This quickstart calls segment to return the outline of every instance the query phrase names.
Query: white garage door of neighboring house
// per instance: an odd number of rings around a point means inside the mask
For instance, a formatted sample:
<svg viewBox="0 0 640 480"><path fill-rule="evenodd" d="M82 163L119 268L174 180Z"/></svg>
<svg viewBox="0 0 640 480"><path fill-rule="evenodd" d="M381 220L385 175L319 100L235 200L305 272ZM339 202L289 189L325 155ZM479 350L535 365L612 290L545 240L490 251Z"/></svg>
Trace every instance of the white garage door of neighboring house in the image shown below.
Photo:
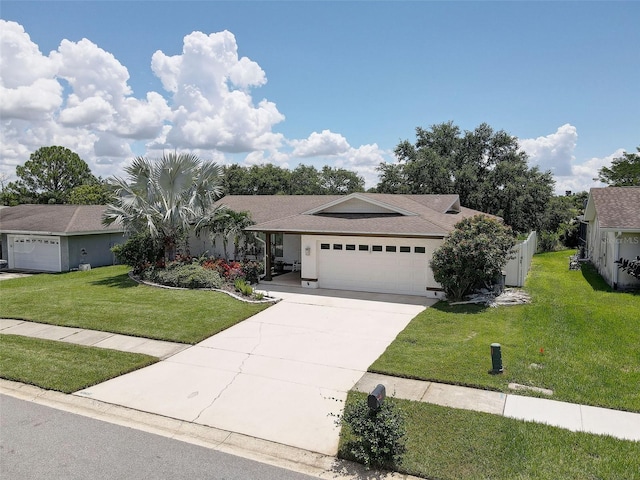
<svg viewBox="0 0 640 480"><path fill-rule="evenodd" d="M357 244L337 239L319 243L318 279L320 288L344 289L373 292L425 295L428 280L431 276L429 264L430 254L424 246L414 244L411 240L394 243L387 240L383 242L365 238Z"/></svg>
<svg viewBox="0 0 640 480"><path fill-rule="evenodd" d="M9 268L59 272L61 271L61 262L60 237L8 235L9 263Z"/></svg>

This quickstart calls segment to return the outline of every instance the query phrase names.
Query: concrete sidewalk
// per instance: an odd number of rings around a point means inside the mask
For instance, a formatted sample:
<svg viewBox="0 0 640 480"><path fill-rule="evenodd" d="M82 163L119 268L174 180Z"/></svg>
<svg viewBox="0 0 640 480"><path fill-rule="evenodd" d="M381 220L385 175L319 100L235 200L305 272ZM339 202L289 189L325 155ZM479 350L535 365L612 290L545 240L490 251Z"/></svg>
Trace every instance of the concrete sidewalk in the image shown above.
<svg viewBox="0 0 640 480"><path fill-rule="evenodd" d="M388 396L394 396L398 398L435 404L448 407L477 411L554 426L574 431L603 435L608 435L625 440L640 441L640 414L603 408L575 404L542 398L530 397L445 384L407 379L370 373L366 373L353 389L369 394L378 384L384 385Z"/></svg>
<svg viewBox="0 0 640 480"><path fill-rule="evenodd" d="M381 375L366 372L352 388L365 393L372 391L378 383L385 385L388 396L430 403L448 407L471 410L560 427L569 430L611 436L625 440L640 441L640 413L635 413L569 403L543 398L532 397L444 384ZM27 336L151 355L166 359L190 347L190 345L152 340L103 332L44 324L19 320L0 319L0 333ZM154 411L141 405L135 406L142 411ZM228 429L234 429L229 424Z"/></svg>
<svg viewBox="0 0 640 480"><path fill-rule="evenodd" d="M111 349L128 352L145 354L160 358L162 360L190 347L191 345L117 334L106 332L46 324L22 320L6 319L0 319L0 333L24 336L43 339L59 341L80 345Z"/></svg>

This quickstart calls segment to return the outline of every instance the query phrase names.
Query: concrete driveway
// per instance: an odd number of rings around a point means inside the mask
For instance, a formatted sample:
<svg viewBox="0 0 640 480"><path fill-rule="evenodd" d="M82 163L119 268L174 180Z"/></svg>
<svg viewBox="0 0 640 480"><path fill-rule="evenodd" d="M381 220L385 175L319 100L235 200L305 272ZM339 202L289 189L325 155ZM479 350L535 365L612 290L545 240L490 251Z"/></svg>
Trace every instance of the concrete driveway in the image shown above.
<svg viewBox="0 0 640 480"><path fill-rule="evenodd" d="M354 294L359 298L341 298L326 292L302 293L281 292L274 295L284 298L281 302L245 321L159 363L81 391L77 395L248 435L333 456L337 451L339 430L333 416L341 413L347 393L413 317L433 301L411 297Z"/></svg>

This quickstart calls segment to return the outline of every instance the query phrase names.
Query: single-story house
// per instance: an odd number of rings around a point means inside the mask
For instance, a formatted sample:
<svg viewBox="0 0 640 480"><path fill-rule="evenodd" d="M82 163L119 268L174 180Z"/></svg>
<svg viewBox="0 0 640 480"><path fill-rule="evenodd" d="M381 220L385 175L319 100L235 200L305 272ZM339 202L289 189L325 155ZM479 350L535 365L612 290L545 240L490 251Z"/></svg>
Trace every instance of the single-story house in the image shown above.
<svg viewBox="0 0 640 480"><path fill-rule="evenodd" d="M621 258L634 259L640 255L640 187L605 187L591 189L588 197L583 220L586 225L586 256L595 266L607 283L615 289L623 289L636 287L640 285L640 281L619 269L619 265L613 262Z"/></svg>
<svg viewBox="0 0 640 480"><path fill-rule="evenodd" d="M265 279L270 280L272 263L276 262L300 271L301 285L305 287L337 289L443 297L441 286L434 279L429 263L434 252L461 219L481 213L461 206L458 195L414 195L355 193L348 195L255 196L247 195L229 195L217 201L235 211L248 211L255 224L246 229L259 235L265 243L262 257L267 265ZM213 247L204 237L190 242L192 253L220 254L220 241Z"/></svg>
<svg viewBox="0 0 640 480"><path fill-rule="evenodd" d="M8 268L52 272L63 272L79 268L80 263L95 266L114 265L115 259L109 248L124 242L123 228L116 224L106 227L102 225L102 216L106 207L93 205L39 205L25 204L0 209L0 232L2 259L8 260Z"/></svg>

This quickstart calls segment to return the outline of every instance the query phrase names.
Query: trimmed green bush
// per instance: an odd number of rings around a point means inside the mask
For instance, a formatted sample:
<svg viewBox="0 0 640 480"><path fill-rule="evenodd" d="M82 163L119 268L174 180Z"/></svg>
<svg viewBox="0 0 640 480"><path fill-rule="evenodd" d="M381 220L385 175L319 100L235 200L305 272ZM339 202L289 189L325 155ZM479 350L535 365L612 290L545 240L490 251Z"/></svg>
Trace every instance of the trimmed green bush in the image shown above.
<svg viewBox="0 0 640 480"><path fill-rule="evenodd" d="M439 248L435 250L430 265L433 271L435 280L442 285L448 300L459 300L477 288L488 287L500 277L502 269L506 264L515 241L511 228L486 215L476 215L470 218L466 218L455 225L455 229Z"/></svg>
<svg viewBox="0 0 640 480"><path fill-rule="evenodd" d="M142 274L143 279L163 285L186 288L222 288L224 281L216 271L207 269L196 263L190 264L170 264L164 269L148 269Z"/></svg>
<svg viewBox="0 0 640 480"><path fill-rule="evenodd" d="M146 233L141 233L130 237L124 244L116 245L110 249L115 255L118 262L132 267L134 273L138 274L150 265L154 264L158 261L162 259L163 251L161 246L151 238L150 234Z"/></svg>
<svg viewBox="0 0 640 480"><path fill-rule="evenodd" d="M362 463L368 467L393 469L401 460L406 450L406 438L405 415L391 399L386 399L378 410L370 410L365 400L347 404L344 413L337 423L343 426L340 434L345 441L343 450L354 460Z"/></svg>

